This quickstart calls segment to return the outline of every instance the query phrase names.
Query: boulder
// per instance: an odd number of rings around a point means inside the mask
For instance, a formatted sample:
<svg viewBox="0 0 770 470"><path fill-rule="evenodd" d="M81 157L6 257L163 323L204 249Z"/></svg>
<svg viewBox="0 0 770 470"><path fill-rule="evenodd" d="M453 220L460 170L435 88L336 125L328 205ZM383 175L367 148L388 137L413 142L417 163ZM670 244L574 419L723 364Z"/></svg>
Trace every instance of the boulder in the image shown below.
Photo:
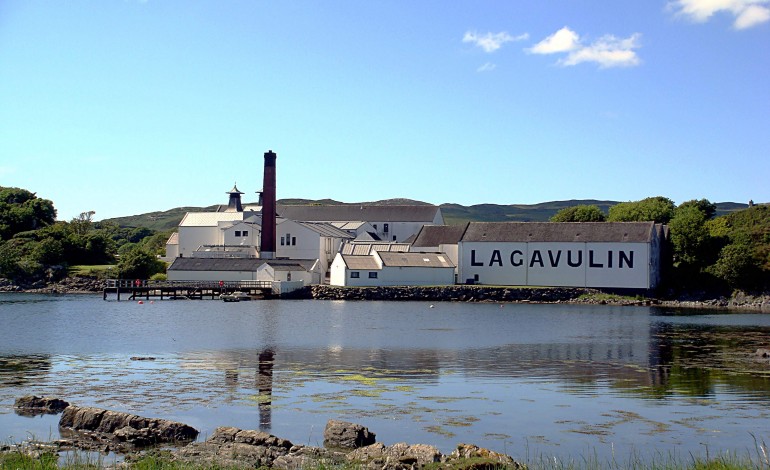
<svg viewBox="0 0 770 470"><path fill-rule="evenodd" d="M32 395L28 395L15 399L14 408L17 414L28 416L47 414L56 414L62 411L69 406L69 403L61 399L49 397L40 397Z"/></svg>
<svg viewBox="0 0 770 470"><path fill-rule="evenodd" d="M324 447L340 449L354 449L370 445L376 443L376 435L363 426L353 423L334 420L329 420L324 431Z"/></svg>
<svg viewBox="0 0 770 470"><path fill-rule="evenodd" d="M453 468L462 469L472 469L476 470L485 469L492 470L504 467L510 469L523 469L527 467L515 461L510 456L493 451L470 444L461 444L446 458L446 462L451 463ZM468 465L463 465L464 461Z"/></svg>
<svg viewBox="0 0 770 470"><path fill-rule="evenodd" d="M97 437L102 440L127 443L139 446L160 443L174 443L190 441L196 438L198 434L197 430L185 424L167 420L154 418L146 418L131 414L88 407L69 406L65 409L59 422L59 427L65 430L70 430L85 434L91 437Z"/></svg>
<svg viewBox="0 0 770 470"><path fill-rule="evenodd" d="M426 465L442 461L442 454L435 446L419 444L398 443L391 446L385 446L381 444L374 444L354 450L347 455L347 460L352 463L362 463L366 468L377 469L383 469L404 470L423 467Z"/></svg>

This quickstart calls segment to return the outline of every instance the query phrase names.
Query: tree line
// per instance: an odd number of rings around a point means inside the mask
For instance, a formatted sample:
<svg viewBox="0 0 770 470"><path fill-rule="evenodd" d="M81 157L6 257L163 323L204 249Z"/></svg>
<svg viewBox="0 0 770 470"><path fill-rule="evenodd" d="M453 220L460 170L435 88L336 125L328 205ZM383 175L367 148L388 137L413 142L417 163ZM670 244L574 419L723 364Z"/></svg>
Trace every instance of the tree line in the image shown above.
<svg viewBox="0 0 770 470"><path fill-rule="evenodd" d="M0 187L0 277L11 279L21 284L29 284L39 280L56 281L68 275L68 268L79 265L116 265L115 274L125 278L148 278L154 274L165 272L165 263L157 259L157 255L165 253L165 243L171 232L158 232L145 228L123 228L113 223L92 221L94 212L88 211L69 221L56 221L56 211L51 201L37 197L35 193L20 188Z"/></svg>
<svg viewBox="0 0 770 470"><path fill-rule="evenodd" d="M620 203L610 207L607 215L595 205L579 205L562 209L550 219L554 222L598 222L651 221L668 225L668 244L672 261L665 280L666 287L675 290L703 289L713 292L730 289L770 292L770 205L758 205L715 218L716 205L706 199L686 201L677 206L668 198L658 196L631 202ZM0 276L21 283L30 283L40 280L55 281L67 276L69 267L80 265L115 265L114 277L145 279L165 271L166 266L157 256L165 254L165 243L173 230L158 232L145 227L125 228L113 223L92 221L94 212L84 212L69 221L56 221L56 211L52 202L24 189L0 186Z"/></svg>
<svg viewBox="0 0 770 470"><path fill-rule="evenodd" d="M746 209L715 218L716 205L706 199L686 201L677 206L668 198L658 196L631 202L620 203L610 207L608 215L595 205L572 206L559 211L550 220L554 222L605 222L654 221L668 226L668 242L672 257L670 268L664 280L666 287L675 290L705 289L713 292L734 289L764 292L770 291L770 205L752 205Z"/></svg>

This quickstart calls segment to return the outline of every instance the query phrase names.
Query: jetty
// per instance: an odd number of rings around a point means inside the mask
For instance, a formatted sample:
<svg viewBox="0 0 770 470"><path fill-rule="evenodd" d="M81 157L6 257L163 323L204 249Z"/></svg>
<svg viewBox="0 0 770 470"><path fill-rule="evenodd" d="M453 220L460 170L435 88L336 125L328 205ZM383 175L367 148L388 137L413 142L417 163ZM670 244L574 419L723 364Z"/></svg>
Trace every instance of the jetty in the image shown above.
<svg viewBox="0 0 770 470"><path fill-rule="evenodd" d="M108 279L103 290L103 300L149 300L153 299L166 300L219 300L221 294L231 294L235 292L240 292L252 298L270 298L275 296L273 282L267 281L167 281L116 279Z"/></svg>

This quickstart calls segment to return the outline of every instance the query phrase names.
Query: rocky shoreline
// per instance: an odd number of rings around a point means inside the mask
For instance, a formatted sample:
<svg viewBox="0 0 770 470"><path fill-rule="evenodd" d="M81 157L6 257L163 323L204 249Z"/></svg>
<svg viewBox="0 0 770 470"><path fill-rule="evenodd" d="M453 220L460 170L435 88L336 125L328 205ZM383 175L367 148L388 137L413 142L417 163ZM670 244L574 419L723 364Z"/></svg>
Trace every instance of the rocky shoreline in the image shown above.
<svg viewBox="0 0 770 470"><path fill-rule="evenodd" d="M0 446L0 452L21 452L34 458L70 450L114 452L124 456L124 462L117 467L139 460L163 443L164 458L176 463L198 467L241 468L273 468L285 470L350 466L374 470L416 470L432 464L433 468L460 470L497 468L502 469L522 469L526 467L507 455L469 444L459 444L453 452L447 455L442 453L433 445L399 443L388 446L376 442L376 434L359 424L329 419L324 431L323 447L296 445L285 439L257 430L246 430L230 427L218 427L206 441L193 442L200 432L186 424L155 418L148 418L121 412L72 405L58 398L26 396L16 400L14 408L17 413L26 415L63 413L58 424L62 439L49 442L29 442Z"/></svg>
<svg viewBox="0 0 770 470"><path fill-rule="evenodd" d="M445 286L364 287L343 287L323 285L313 285L300 289L285 298L296 299L335 300L372 300L405 301L527 303L561 303L599 305L638 306L661 306L673 308L708 308L731 309L770 312L770 294L754 295L741 292L734 293L730 296L712 295L706 292L682 295L673 298L633 297L612 295L598 289L582 288L518 288L463 285ZM69 277L51 284L40 281L27 285L18 285L7 279L0 278L0 292L17 292L45 294L85 294L102 293L105 281L87 277Z"/></svg>

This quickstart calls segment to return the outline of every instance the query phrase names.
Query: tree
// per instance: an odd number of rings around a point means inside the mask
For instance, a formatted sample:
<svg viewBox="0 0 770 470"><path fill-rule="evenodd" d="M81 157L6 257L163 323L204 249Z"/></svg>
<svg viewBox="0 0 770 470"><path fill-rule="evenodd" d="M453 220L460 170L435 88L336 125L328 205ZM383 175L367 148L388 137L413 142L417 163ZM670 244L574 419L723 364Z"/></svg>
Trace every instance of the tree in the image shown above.
<svg viewBox="0 0 770 470"><path fill-rule="evenodd" d="M605 215L599 207L595 205L577 205L562 209L555 214L550 220L552 222L602 222L606 219Z"/></svg>
<svg viewBox="0 0 770 470"><path fill-rule="evenodd" d="M748 244L736 243L725 246L720 252L718 260L714 265L709 267L708 271L717 277L725 281L729 285L734 288L741 287L753 287L756 270L751 254L751 248Z"/></svg>
<svg viewBox="0 0 770 470"><path fill-rule="evenodd" d="M711 235L706 223L716 212L716 206L705 199L698 201L687 201L676 208L674 216L669 223L675 261L695 268L699 271L715 261L718 248L714 250L715 240Z"/></svg>
<svg viewBox="0 0 770 470"><path fill-rule="evenodd" d="M675 206L672 200L661 196L657 196L639 200L641 201L620 203L610 207L607 220L611 222L638 221L651 221L666 224L673 218Z"/></svg>
<svg viewBox="0 0 770 470"><path fill-rule="evenodd" d="M121 257L118 263L118 267L121 277L131 279L135 278L140 279L147 279L157 273L163 273L166 269L166 264L155 256L139 248L135 248Z"/></svg>
<svg viewBox="0 0 770 470"><path fill-rule="evenodd" d="M53 204L50 200L37 198L35 194L24 189L16 188L0 187L0 239L10 239L15 233L38 229L55 223L56 213Z"/></svg>

